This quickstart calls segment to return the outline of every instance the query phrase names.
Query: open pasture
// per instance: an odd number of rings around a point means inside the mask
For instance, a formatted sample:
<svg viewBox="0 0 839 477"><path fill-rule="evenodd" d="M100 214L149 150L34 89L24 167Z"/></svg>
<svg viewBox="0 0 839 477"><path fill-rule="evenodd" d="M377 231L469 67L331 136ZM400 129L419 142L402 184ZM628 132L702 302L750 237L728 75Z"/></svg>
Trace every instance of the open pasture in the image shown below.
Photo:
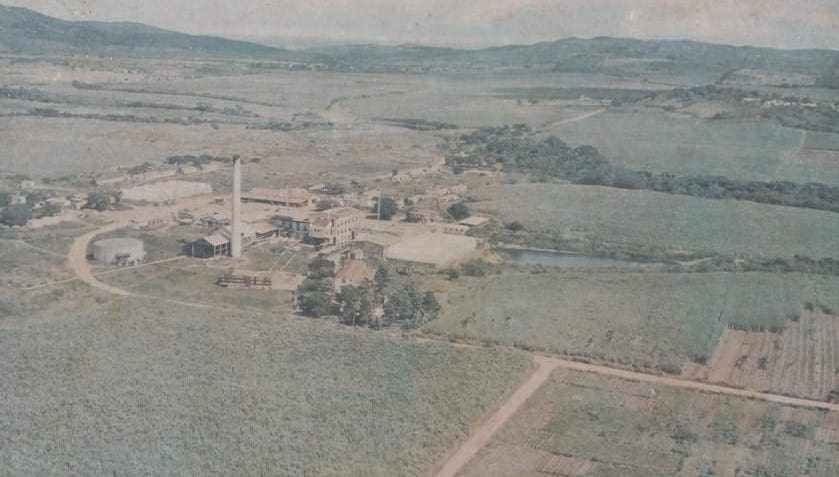
<svg viewBox="0 0 839 477"><path fill-rule="evenodd" d="M58 177L83 173L101 173L109 168L128 167L146 162L160 163L171 155L197 155L259 157L262 163L246 170L246 174L291 173L313 175L329 169L347 172L356 167L367 173L388 173L395 167L426 166L437 154L432 149L437 140L414 132L400 130L360 136L348 135L315 134L311 136L298 132L278 132L248 129L237 125L189 125L128 123L71 118L0 118L0 174L22 173L35 177ZM420 149L414 148L415 143L423 145Z"/></svg>
<svg viewBox="0 0 839 477"><path fill-rule="evenodd" d="M773 258L799 255L816 259L839 256L839 214L829 212L752 203L744 201L705 199L651 192L565 184L522 184L518 185L497 185L476 190L475 194L481 201L470 205L474 211L499 215L504 222L520 221L530 231L582 234L588 241L643 249L655 254L684 252Z"/></svg>
<svg viewBox="0 0 839 477"><path fill-rule="evenodd" d="M761 181L784 180L801 183L819 182L839 186L839 172L834 164L814 164L798 158L799 151L805 143L805 131L784 127L768 121L720 120L705 120L678 114L661 112L656 113L621 111L611 111L579 122L560 124L543 131L557 136L573 145L591 145L596 147L614 163L633 169L672 173L678 175L699 175L722 176L732 179Z"/></svg>
<svg viewBox="0 0 839 477"><path fill-rule="evenodd" d="M290 315L293 309L291 292L256 289L243 289L219 287L216 283L220 276L234 271L233 264L228 262L227 266L219 262L204 263L196 259L186 258L176 261L163 263L135 269L129 268L114 270L98 277L101 281L137 294L159 297L164 300L192 303L209 306L217 306L222 309L231 310L246 310L252 312L264 311L281 315Z"/></svg>
<svg viewBox="0 0 839 477"><path fill-rule="evenodd" d="M839 474L839 457L835 451L839 441L839 418L836 414L680 389L667 388L602 376L559 370L513 418L488 447L483 449L459 475L463 477L540 476L547 475L617 477L678 476L682 477L731 476L799 476L830 477Z"/></svg>
<svg viewBox="0 0 839 477"><path fill-rule="evenodd" d="M512 270L483 277L462 277L456 280L428 284L443 295L441 317L425 326L424 331L441 336L508 345L606 361L629 367L658 369L678 373L681 367L692 360L703 361L709 359L726 326L754 330L782 330L801 312L806 302L839 310L836 292L839 279L827 276L760 273L682 273L625 271L601 272L547 271L543 273Z"/></svg>
<svg viewBox="0 0 839 477"><path fill-rule="evenodd" d="M532 367L531 358L514 352L460 348L443 344L417 343L371 331L355 330L283 315L213 312L143 300L115 300L83 312L24 319L0 319L0 375L4 405L0 409L0 458L9 474L52 474L257 475L425 475Z"/></svg>

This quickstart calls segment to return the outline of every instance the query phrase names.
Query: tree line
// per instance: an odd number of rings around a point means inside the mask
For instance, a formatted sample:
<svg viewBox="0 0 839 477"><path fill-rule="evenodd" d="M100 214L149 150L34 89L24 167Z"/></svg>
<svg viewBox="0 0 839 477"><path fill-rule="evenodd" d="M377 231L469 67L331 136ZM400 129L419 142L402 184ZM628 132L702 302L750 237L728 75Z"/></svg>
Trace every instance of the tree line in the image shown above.
<svg viewBox="0 0 839 477"><path fill-rule="evenodd" d="M526 125L516 125L481 129L462 136L453 145L449 143L446 157L447 163L452 166L468 166L488 162L509 171L525 172L544 179L556 178L584 185L594 185L626 189L645 190L704 198L745 200L760 203L839 212L839 188L821 183L796 183L788 181L751 181L730 179L722 176L678 176L673 174L636 170L612 164L593 146L572 147L557 137L551 136L541 140L535 139Z"/></svg>

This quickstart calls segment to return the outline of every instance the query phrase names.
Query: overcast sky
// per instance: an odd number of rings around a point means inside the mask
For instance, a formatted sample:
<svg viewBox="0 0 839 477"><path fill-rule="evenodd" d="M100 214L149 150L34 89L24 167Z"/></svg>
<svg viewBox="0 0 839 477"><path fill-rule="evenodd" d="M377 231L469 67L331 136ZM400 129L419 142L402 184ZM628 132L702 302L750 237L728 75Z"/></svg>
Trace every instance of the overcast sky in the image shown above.
<svg viewBox="0 0 839 477"><path fill-rule="evenodd" d="M599 36L669 39L690 39L740 45L745 44L786 48L822 48L839 49L839 0L409 0L0 0L1 3L28 7L46 14L66 19L140 22L189 33L256 39L271 39L280 44L294 44L365 42L388 44L412 43L467 47L477 47L515 43L530 43L573 36L585 38Z"/></svg>

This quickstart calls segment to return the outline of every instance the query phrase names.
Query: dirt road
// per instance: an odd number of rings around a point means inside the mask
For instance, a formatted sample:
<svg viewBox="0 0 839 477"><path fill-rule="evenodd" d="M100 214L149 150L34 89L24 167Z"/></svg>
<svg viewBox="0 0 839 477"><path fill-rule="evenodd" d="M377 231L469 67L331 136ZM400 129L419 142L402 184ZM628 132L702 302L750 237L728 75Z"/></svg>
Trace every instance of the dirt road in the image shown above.
<svg viewBox="0 0 839 477"><path fill-rule="evenodd" d="M547 356L535 355L538 369L526 382L522 384L504 404L482 424L474 432L447 460L435 477L454 477L516 412L547 380L555 369L566 369L662 386L690 389L703 392L758 400L786 405L821 409L839 413L839 404L825 402L716 385L668 376L654 375L613 368L608 366L583 363Z"/></svg>
<svg viewBox="0 0 839 477"><path fill-rule="evenodd" d="M548 129L549 128L580 121L596 116L603 113L607 111L607 107L595 110L574 117L552 122L547 123L539 127L540 130Z"/></svg>
<svg viewBox="0 0 839 477"><path fill-rule="evenodd" d="M839 404L756 391L741 389L695 381L671 376L655 375L636 372L599 365L589 364L555 358L547 358L556 361L557 367L573 370L598 374L606 376L648 383L654 385L691 389L704 392L758 400L786 405L821 409L835 412L839 412Z"/></svg>
<svg viewBox="0 0 839 477"><path fill-rule="evenodd" d="M92 273L90 264L87 259L87 253L89 242L95 237L121 228L127 226L127 221L118 220L116 221L78 237L72 244L68 257L68 263L72 271L83 281L89 285L110 294L120 296L132 296L132 293L122 289L105 284L96 278Z"/></svg>
<svg viewBox="0 0 839 477"><path fill-rule="evenodd" d="M505 403L482 424L472 434L444 464L440 471L436 473L436 477L454 477L515 413L550 376L552 372L559 364L558 360L541 356L534 356L538 366L536 371L515 391Z"/></svg>

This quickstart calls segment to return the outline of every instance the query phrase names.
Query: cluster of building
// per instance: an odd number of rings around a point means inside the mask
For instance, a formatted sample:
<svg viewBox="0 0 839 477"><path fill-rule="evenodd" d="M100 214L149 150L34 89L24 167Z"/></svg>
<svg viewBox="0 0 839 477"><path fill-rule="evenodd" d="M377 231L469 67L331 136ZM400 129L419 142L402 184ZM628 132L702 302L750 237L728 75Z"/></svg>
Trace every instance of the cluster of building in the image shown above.
<svg viewBox="0 0 839 477"><path fill-rule="evenodd" d="M241 203L257 203L287 208L287 214L273 217L269 222L248 223L239 221L238 229L242 251L277 236L289 237L317 247L341 246L355 239L362 212L350 207L339 207L321 211L313 211L309 207L314 197L306 190L297 188L276 189L256 188L241 194ZM235 219L224 213L214 212L195 217L183 210L179 215L179 222L185 224L197 223L214 231L191 245L192 256L200 258L210 258L223 255L232 255L234 227Z"/></svg>
<svg viewBox="0 0 839 477"><path fill-rule="evenodd" d="M288 215L278 216L276 220L281 234L285 236L300 240L305 243L317 246L341 246L355 239L362 212L356 209L348 207L341 207L319 212L314 212L301 217Z"/></svg>

